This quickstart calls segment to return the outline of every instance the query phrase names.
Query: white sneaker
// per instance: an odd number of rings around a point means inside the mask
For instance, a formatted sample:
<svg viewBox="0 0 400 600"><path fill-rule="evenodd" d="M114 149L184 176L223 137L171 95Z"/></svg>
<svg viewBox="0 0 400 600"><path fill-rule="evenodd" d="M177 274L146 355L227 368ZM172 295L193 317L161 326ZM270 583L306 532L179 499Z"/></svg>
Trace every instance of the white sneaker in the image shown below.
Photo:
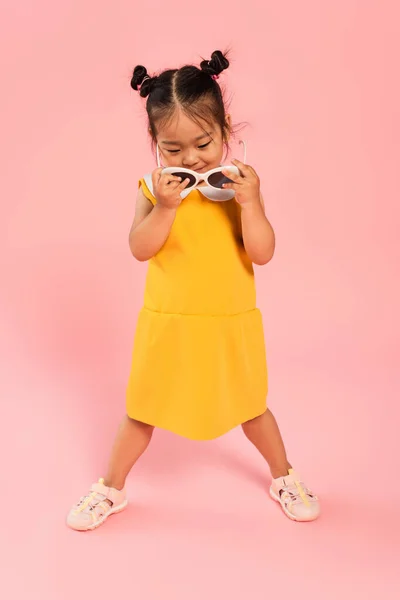
<svg viewBox="0 0 400 600"><path fill-rule="evenodd" d="M125 509L128 503L125 489L121 490L104 486L104 479L100 479L98 483L93 484L89 494L81 498L79 502L71 509L67 517L67 525L75 530L82 531L93 530L102 524L111 515L119 512Z"/></svg>
<svg viewBox="0 0 400 600"><path fill-rule="evenodd" d="M273 480L270 489L270 496L276 501L280 503L285 514L291 519L297 521L312 521L316 519L320 516L320 506L318 498L307 488L294 471L290 468L288 476L284 476Z"/></svg>

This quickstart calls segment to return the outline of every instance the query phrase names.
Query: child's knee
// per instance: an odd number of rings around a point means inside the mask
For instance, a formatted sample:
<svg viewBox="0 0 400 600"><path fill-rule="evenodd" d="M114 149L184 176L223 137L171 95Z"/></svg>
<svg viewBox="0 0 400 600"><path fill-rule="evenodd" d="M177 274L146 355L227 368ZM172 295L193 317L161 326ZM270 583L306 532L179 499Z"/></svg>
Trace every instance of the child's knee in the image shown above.
<svg viewBox="0 0 400 600"><path fill-rule="evenodd" d="M152 434L155 428L154 426L137 420L127 415L128 422L135 426L136 427L149 434Z"/></svg>
<svg viewBox="0 0 400 600"><path fill-rule="evenodd" d="M263 413L263 414L252 419L242 424L242 428L245 434L247 435L252 432L257 431L261 425L263 418L266 413Z"/></svg>

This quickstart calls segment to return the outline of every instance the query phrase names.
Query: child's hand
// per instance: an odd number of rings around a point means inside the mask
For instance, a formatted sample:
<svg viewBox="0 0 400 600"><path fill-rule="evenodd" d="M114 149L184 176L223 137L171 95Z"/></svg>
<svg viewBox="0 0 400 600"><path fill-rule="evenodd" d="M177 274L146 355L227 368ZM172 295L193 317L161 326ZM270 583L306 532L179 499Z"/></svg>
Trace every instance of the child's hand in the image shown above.
<svg viewBox="0 0 400 600"><path fill-rule="evenodd" d="M162 168L158 168L153 172L152 177L154 195L157 201L157 203L168 209L176 209L180 204L182 200L180 195L183 189L187 186L189 179L181 180L181 178L168 174L162 174Z"/></svg>
<svg viewBox="0 0 400 600"><path fill-rule="evenodd" d="M223 171L224 175L234 182L222 185L224 189L233 189L237 193L235 197L238 203L242 206L258 203L261 203L260 192L260 180L257 174L253 168L237 160L232 160L232 163L239 169L240 175L234 174L229 171Z"/></svg>

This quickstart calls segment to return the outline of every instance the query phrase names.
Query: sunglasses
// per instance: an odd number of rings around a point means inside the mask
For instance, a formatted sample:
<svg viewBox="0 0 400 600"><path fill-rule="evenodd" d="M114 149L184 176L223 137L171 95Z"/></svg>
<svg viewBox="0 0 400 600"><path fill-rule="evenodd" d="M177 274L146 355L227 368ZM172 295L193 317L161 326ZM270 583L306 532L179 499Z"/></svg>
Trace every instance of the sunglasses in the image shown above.
<svg viewBox="0 0 400 600"><path fill-rule="evenodd" d="M234 182L221 172L223 171L227 171L233 174L240 175L239 169L235 166L230 165L226 166L221 166L204 173L198 173L187 168L175 167L167 167L163 169L162 174L169 174L182 179L188 179L189 181L184 191L193 189L198 186L198 184L204 181L210 187L221 190L224 184ZM246 163L247 151L246 143L241 140L240 143L243 147L243 162ZM158 167L161 167L160 154L159 148L157 144L157 161Z"/></svg>

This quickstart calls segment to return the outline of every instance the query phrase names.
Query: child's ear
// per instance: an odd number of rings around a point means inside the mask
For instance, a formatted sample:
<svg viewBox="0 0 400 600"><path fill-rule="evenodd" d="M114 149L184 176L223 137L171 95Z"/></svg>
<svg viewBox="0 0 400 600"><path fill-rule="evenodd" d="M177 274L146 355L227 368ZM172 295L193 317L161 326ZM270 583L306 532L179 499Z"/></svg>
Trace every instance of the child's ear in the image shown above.
<svg viewBox="0 0 400 600"><path fill-rule="evenodd" d="M232 126L232 121L230 113L225 116L226 129L225 127L225 141L228 142L231 136Z"/></svg>

